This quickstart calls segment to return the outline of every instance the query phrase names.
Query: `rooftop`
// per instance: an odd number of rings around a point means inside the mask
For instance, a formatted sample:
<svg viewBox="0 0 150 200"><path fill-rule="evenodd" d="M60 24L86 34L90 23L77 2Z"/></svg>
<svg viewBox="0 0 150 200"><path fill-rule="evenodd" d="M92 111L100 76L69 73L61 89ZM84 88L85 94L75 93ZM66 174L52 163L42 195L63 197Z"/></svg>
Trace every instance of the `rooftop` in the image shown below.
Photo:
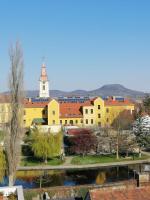
<svg viewBox="0 0 150 200"><path fill-rule="evenodd" d="M90 101L86 101L83 103L76 102L76 103L71 102L73 103L69 102L61 102L60 105L60 118L67 118L69 117L74 118L78 117L76 118L82 118L83 116L82 111L82 107L85 106L91 105L91 102Z"/></svg>
<svg viewBox="0 0 150 200"><path fill-rule="evenodd" d="M119 188L115 189L116 188L95 189L90 191L90 196L91 200L128 200L150 200L150 186L147 186L138 188L133 188L121 189L123 188L117 189Z"/></svg>

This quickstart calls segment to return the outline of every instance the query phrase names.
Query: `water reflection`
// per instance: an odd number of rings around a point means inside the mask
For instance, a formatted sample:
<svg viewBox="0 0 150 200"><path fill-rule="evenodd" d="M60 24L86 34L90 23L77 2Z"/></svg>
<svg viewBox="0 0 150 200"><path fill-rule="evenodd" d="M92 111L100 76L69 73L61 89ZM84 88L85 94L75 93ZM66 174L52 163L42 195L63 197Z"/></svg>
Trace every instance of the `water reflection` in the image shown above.
<svg viewBox="0 0 150 200"><path fill-rule="evenodd" d="M128 166L124 167L115 167L100 169L79 170L63 170L57 171L59 170L31 171L18 171L16 175L17 179L16 180L15 185L23 185L24 188L38 188L42 187L59 186L72 186L76 185L93 184L97 184L102 185L102 184L121 180L125 180L130 179L134 177L133 169L139 169L139 166L135 165L129 168ZM8 179L9 178L5 177L4 182L0 185L3 186L8 184Z"/></svg>

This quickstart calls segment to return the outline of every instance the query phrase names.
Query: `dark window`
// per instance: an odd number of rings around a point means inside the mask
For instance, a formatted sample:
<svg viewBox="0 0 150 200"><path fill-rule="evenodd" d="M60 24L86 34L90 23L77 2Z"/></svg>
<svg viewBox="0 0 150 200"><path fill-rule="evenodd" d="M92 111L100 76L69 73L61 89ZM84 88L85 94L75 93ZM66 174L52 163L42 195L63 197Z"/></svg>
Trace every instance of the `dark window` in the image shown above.
<svg viewBox="0 0 150 200"><path fill-rule="evenodd" d="M93 124L93 119L91 119L91 124Z"/></svg>
<svg viewBox="0 0 150 200"><path fill-rule="evenodd" d="M91 109L91 114L93 114L93 109Z"/></svg>
<svg viewBox="0 0 150 200"><path fill-rule="evenodd" d="M102 127L101 126L101 122L98 122L98 126Z"/></svg>
<svg viewBox="0 0 150 200"><path fill-rule="evenodd" d="M78 124L78 120L76 120L76 124Z"/></svg>
<svg viewBox="0 0 150 200"><path fill-rule="evenodd" d="M67 124L67 120L65 120L65 124Z"/></svg>
<svg viewBox="0 0 150 200"><path fill-rule="evenodd" d="M43 90L45 90L45 85L43 85Z"/></svg>
<svg viewBox="0 0 150 200"><path fill-rule="evenodd" d="M109 113L109 108L108 109L107 107L106 112Z"/></svg>
<svg viewBox="0 0 150 200"><path fill-rule="evenodd" d="M101 114L99 112L98 117L99 118L101 118Z"/></svg>
<svg viewBox="0 0 150 200"><path fill-rule="evenodd" d="M88 124L88 119L86 119L86 124Z"/></svg>
<svg viewBox="0 0 150 200"><path fill-rule="evenodd" d="M88 114L88 109L85 109L85 113Z"/></svg>
<svg viewBox="0 0 150 200"><path fill-rule="evenodd" d="M109 118L107 118L106 121L109 122Z"/></svg>
<svg viewBox="0 0 150 200"><path fill-rule="evenodd" d="M100 109L100 105L98 105L98 109Z"/></svg>
<svg viewBox="0 0 150 200"><path fill-rule="evenodd" d="M55 115L55 111L52 111L52 114Z"/></svg>
<svg viewBox="0 0 150 200"><path fill-rule="evenodd" d="M81 118L81 123L83 123L83 120Z"/></svg>
<svg viewBox="0 0 150 200"><path fill-rule="evenodd" d="M44 110L42 112L44 116L46 113L46 111Z"/></svg>
<svg viewBox="0 0 150 200"><path fill-rule="evenodd" d="M62 124L62 120L60 120L60 124Z"/></svg>
<svg viewBox="0 0 150 200"><path fill-rule="evenodd" d="M70 120L70 124L73 125L73 120Z"/></svg>

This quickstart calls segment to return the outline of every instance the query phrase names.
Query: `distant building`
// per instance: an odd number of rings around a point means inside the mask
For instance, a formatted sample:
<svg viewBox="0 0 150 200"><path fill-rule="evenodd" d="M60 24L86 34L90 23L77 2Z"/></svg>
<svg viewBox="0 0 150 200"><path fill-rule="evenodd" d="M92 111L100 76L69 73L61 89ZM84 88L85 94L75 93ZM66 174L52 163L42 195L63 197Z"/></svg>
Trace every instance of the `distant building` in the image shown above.
<svg viewBox="0 0 150 200"><path fill-rule="evenodd" d="M127 99L122 99L120 100L110 97L107 99L103 99L99 97L92 99L75 98L65 98L60 100L55 99L51 99L47 101L43 101L35 102L31 100L26 100L24 103L24 122L26 127L30 127L33 123L40 124L52 126L56 125L69 126L67 125L73 126L73 125L81 127L100 126L100 127L111 126L115 118L119 116L120 113L126 110L132 113L134 109L134 103Z"/></svg>
<svg viewBox="0 0 150 200"><path fill-rule="evenodd" d="M49 96L49 83L45 64L42 65L40 80L39 98L34 98L24 99L23 103L24 105L24 126L29 127L34 124L42 125L55 126L75 126L82 127L99 126L101 127L110 126L114 120L119 114L125 110L132 112L135 108L135 104L130 100L119 97L109 97L105 98L97 97L93 98L85 97L61 97L57 99L51 99ZM10 106L10 102L8 96L3 98L3 95L0 99L0 125L8 122L10 118L10 112L11 114Z"/></svg>

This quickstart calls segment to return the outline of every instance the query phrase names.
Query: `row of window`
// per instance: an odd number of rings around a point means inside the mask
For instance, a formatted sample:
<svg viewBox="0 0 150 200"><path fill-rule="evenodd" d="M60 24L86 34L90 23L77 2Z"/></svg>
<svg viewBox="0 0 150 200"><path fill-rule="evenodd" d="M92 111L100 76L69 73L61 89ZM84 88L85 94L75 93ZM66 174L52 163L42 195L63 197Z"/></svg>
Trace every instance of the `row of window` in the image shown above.
<svg viewBox="0 0 150 200"><path fill-rule="evenodd" d="M85 121L86 124L89 124L89 120L87 118ZM92 119L90 121L92 125L94 122L94 120Z"/></svg>
<svg viewBox="0 0 150 200"><path fill-rule="evenodd" d="M87 125L90 124L94 124L94 120L92 119L90 120L86 119L85 122ZM65 120L65 125L69 124L73 125L74 124L73 120ZM52 124L55 125L56 123L55 119L54 121L53 119ZM75 120L75 124L78 124L79 121L77 120ZM98 122L98 125L101 126L101 122ZM80 123L83 123L83 121L81 118ZM109 122L109 120L107 117L106 121ZM24 120L24 124L26 124L26 120ZM60 124L62 124L62 120L60 120ZM2 119L2 121L3 121L3 120ZM89 124L89 122L90 122L90 123Z"/></svg>
<svg viewBox="0 0 150 200"><path fill-rule="evenodd" d="M74 121L72 120L65 120L65 125L69 124L73 125L74 123ZM83 122L82 118L79 122L79 120L75 120L75 124L82 123L83 123ZM60 120L60 124L62 124L62 120Z"/></svg>
<svg viewBox="0 0 150 200"><path fill-rule="evenodd" d="M86 110L85 108L85 112L87 115L89 110L87 108ZM90 113L93 114L93 109L90 109Z"/></svg>
<svg viewBox="0 0 150 200"><path fill-rule="evenodd" d="M87 110L89 109L85 109L85 114L88 114L89 111L92 115L93 113L93 109ZM109 113L109 108L106 108L106 112ZM100 105L98 105L98 110L100 110Z"/></svg>
<svg viewBox="0 0 150 200"><path fill-rule="evenodd" d="M43 115L46 115L48 113L46 112L48 111L44 110L42 111ZM87 109L85 109L85 113L88 114L89 110ZM94 110L93 112L93 109L90 109L90 113L93 114ZM56 114L54 110L52 111L52 115L55 115ZM107 114L109 111L108 107L106 110ZM26 115L26 111L24 109L24 115ZM99 113L98 116L99 119L101 117ZM100 109L100 105L98 105L98 109Z"/></svg>

